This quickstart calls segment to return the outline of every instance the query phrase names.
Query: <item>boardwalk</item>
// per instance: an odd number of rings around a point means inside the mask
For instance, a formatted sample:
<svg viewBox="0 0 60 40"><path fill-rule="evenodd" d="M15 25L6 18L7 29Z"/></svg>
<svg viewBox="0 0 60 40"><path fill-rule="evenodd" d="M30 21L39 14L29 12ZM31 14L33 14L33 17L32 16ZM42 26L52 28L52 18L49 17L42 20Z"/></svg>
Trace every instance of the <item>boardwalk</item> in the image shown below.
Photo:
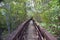
<svg viewBox="0 0 60 40"><path fill-rule="evenodd" d="M56 38L49 33L43 28L38 25L37 24L35 21L36 20L30 19L29 20L25 22L21 25L20 24L17 30L16 30L11 34L10 35L7 39L8 40L58 40Z"/></svg>
<svg viewBox="0 0 60 40"><path fill-rule="evenodd" d="M38 33L33 24L33 21L30 21L30 24L27 31L28 34L25 36L27 36L26 40L38 40Z"/></svg>

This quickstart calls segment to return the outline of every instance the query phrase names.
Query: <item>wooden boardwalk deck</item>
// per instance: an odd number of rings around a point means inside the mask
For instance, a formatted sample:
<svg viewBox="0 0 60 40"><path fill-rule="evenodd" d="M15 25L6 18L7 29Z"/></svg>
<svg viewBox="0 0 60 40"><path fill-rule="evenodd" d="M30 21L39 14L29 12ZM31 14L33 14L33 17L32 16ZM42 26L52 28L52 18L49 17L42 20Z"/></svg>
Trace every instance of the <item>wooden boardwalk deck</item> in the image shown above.
<svg viewBox="0 0 60 40"><path fill-rule="evenodd" d="M37 24L35 21L36 20L30 19L29 20L25 22L21 25L19 25L18 29L17 29L11 34L9 35L11 36L7 36L9 37L5 40L58 40L56 38L49 33L43 28L38 25Z"/></svg>
<svg viewBox="0 0 60 40"><path fill-rule="evenodd" d="M24 40L38 40L38 33L33 24L33 20L32 22L31 20L27 30L27 33L24 38L26 39Z"/></svg>

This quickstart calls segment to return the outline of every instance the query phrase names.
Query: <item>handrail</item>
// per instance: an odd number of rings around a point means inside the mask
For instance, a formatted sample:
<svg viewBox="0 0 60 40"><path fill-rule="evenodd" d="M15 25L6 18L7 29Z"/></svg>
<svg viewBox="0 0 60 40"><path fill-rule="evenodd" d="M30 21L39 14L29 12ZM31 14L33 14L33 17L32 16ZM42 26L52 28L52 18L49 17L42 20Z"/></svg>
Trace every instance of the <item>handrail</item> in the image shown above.
<svg viewBox="0 0 60 40"><path fill-rule="evenodd" d="M29 25L30 20L32 20L32 18L28 20L23 23L22 24L18 26L18 28L7 37L6 40L15 40L19 39L19 37L21 34L24 28Z"/></svg>
<svg viewBox="0 0 60 40"><path fill-rule="evenodd" d="M33 20L35 25L36 25L40 32L43 38L45 38L47 40L57 40L57 38L56 38L51 34L48 32L47 33L47 29L46 31L43 27L40 27L35 21L35 20Z"/></svg>

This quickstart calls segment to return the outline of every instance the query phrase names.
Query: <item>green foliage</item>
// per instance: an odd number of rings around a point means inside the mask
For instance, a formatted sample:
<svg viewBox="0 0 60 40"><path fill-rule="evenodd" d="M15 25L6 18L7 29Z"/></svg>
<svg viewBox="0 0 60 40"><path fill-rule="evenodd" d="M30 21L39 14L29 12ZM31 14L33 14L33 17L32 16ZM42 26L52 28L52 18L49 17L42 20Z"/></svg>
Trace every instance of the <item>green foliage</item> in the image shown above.
<svg viewBox="0 0 60 40"><path fill-rule="evenodd" d="M58 35L59 37L60 33L59 35L60 31L60 27L59 29L60 23L59 19L60 21L60 4L59 6L60 1L58 0L47 0L49 1L45 0L38 0L34 2L36 3L35 6L36 4L35 9L37 10L36 14L34 15L35 19L39 19L37 21L39 22L40 20L41 25L45 27L43 28L45 28L51 33L55 35ZM37 12L40 11L39 14ZM37 17L38 14L39 17ZM37 5L38 5L38 6L37 7ZM48 25L47 26L47 24L48 24Z"/></svg>
<svg viewBox="0 0 60 40"><path fill-rule="evenodd" d="M0 14L0 28L7 28L6 25L6 20L3 12L3 15L2 12L4 9L1 9ZM2 25L3 25L3 26L2 27Z"/></svg>
<svg viewBox="0 0 60 40"><path fill-rule="evenodd" d="M0 28L4 28L7 29L8 26L7 26L7 22L9 23L10 25L9 25L11 29L11 30L13 30L20 24L24 21L26 20L27 14L26 14L26 4L25 3L26 3L25 1L27 0L22 0L22 1L21 0L17 0L17 1L16 0L13 0L13 1L12 0L4 0L3 4L4 3L4 6L3 6L0 8ZM20 1L18 2L18 1ZM7 21L8 20L8 21Z"/></svg>
<svg viewBox="0 0 60 40"><path fill-rule="evenodd" d="M18 25L19 24L20 24L26 20L26 19L32 17L36 18L34 19L36 20L41 23L39 24L45 27L43 28L47 28L45 29L47 30L51 33L55 35L58 35L59 37L60 33L59 35L60 31L60 0L36 0L32 1L35 2L32 4L31 2L30 5L28 0L5 0L3 1L4 5L5 6L0 7L0 28L4 28L7 29L7 22L8 22L8 23L10 27L11 31L15 29ZM34 7L32 7L33 5L34 4ZM28 6L25 5L29 4L28 5ZM4 33L6 31L5 29ZM48 25L47 26L47 24L48 24ZM27 17L27 18L26 18L26 17ZM8 21L7 21L7 20L8 20Z"/></svg>

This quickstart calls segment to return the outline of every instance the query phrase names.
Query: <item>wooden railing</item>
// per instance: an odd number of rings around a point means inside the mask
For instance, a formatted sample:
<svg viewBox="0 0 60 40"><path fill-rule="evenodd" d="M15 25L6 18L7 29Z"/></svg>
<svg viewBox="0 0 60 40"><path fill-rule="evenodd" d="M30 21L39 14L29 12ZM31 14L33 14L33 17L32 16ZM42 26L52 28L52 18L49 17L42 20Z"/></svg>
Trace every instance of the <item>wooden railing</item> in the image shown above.
<svg viewBox="0 0 60 40"><path fill-rule="evenodd" d="M35 27L38 32L39 38L38 40L44 40L42 39L49 40L58 40L56 38L49 33L43 28L38 25L33 18L30 19L21 24L13 33L8 36L6 40L24 40L22 37L24 32L28 30L25 29L28 29L29 22L32 20Z"/></svg>
<svg viewBox="0 0 60 40"><path fill-rule="evenodd" d="M40 34L39 35L40 35L40 40L41 40L41 39L43 40L43 39L45 39L45 40L57 40L57 38L54 37L52 34L50 34L49 32L42 27L39 26L39 24L37 24L37 22L35 22L35 20L33 20L34 21L34 24L36 28L38 29ZM42 38L44 38L42 39Z"/></svg>
<svg viewBox="0 0 60 40"><path fill-rule="evenodd" d="M7 37L6 40L20 40L21 37L23 33L29 24L30 20L33 20L31 19L30 19L26 21L20 25L19 26L18 28Z"/></svg>

